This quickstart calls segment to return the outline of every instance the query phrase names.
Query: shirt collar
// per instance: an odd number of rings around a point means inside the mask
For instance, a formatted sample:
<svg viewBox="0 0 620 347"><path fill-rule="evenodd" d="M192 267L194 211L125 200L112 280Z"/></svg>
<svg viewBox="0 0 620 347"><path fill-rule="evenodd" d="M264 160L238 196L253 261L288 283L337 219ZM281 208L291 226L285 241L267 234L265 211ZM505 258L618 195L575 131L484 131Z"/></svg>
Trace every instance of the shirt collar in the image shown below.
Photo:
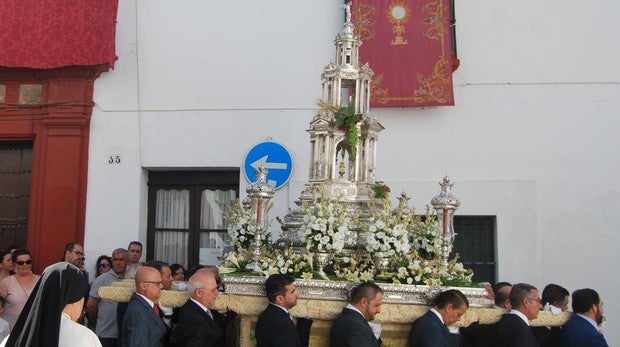
<svg viewBox="0 0 620 347"><path fill-rule="evenodd" d="M135 293L140 296L152 307L155 305L154 302L145 296L139 293Z"/></svg>
<svg viewBox="0 0 620 347"><path fill-rule="evenodd" d="M190 301L191 300L196 304L203 310L206 312L208 310L210 310L198 301L193 298L190 297Z"/></svg>
<svg viewBox="0 0 620 347"><path fill-rule="evenodd" d="M274 305L274 306L279 308L283 310L287 315L290 315L289 311L284 307L271 302L269 302L270 305Z"/></svg>
<svg viewBox="0 0 620 347"><path fill-rule="evenodd" d="M521 312L517 310L513 309L511 309L510 314L514 314L521 318L528 326L530 325L529 322L528 318Z"/></svg>
<svg viewBox="0 0 620 347"><path fill-rule="evenodd" d="M445 325L445 324L441 315L435 308L431 308L430 311L436 315L439 319L441 322L441 323Z"/></svg>
<svg viewBox="0 0 620 347"><path fill-rule="evenodd" d="M106 273L106 274L110 274L110 275L119 279L122 279L122 277L116 273L112 268L111 270Z"/></svg>
<svg viewBox="0 0 620 347"><path fill-rule="evenodd" d="M354 311L360 314L364 319L365 321L366 319L364 315L360 310L350 303L348 304L347 304L346 308Z"/></svg>
<svg viewBox="0 0 620 347"><path fill-rule="evenodd" d="M596 323L594 320L587 316L583 314L579 313L575 314L585 319L587 321L592 325L594 326L597 331L601 330L600 329L600 328Z"/></svg>

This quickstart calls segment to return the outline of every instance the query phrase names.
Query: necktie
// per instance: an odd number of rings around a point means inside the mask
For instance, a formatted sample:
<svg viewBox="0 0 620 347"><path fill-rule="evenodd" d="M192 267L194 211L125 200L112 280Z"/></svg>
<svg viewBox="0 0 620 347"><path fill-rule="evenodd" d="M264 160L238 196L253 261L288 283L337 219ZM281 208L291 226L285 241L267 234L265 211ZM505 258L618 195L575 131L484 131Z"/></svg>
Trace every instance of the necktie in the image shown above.
<svg viewBox="0 0 620 347"><path fill-rule="evenodd" d="M208 315L212 320L214 319L212 314L210 310L208 309L207 308L206 312Z"/></svg>
<svg viewBox="0 0 620 347"><path fill-rule="evenodd" d="M157 304L154 304L153 308L155 312L158 317L160 316L160 312L159 308Z"/></svg>

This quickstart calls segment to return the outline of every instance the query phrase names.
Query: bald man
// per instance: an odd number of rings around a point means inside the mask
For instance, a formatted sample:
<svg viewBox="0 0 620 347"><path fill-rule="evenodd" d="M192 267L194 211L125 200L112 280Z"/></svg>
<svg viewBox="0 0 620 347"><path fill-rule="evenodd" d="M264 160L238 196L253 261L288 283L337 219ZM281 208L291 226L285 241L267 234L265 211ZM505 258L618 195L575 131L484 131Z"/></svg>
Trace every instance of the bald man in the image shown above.
<svg viewBox="0 0 620 347"><path fill-rule="evenodd" d="M188 291L190 295L190 299L180 308L178 325L174 331L174 339L178 346L183 346L187 347L196 346L223 346L223 334L220 328L214 319L210 309L214 307L216 299L218 295L218 287L214 271L206 268L203 268L196 271L190 278L188 282Z"/></svg>
<svg viewBox="0 0 620 347"><path fill-rule="evenodd" d="M127 347L141 347L148 346L159 347L164 345L164 338L167 328L160 316L157 301L161 294L163 288L162 281L162 277L159 271L151 267L141 267L137 270L135 278L136 291L132 296L124 315L122 327L122 346Z"/></svg>

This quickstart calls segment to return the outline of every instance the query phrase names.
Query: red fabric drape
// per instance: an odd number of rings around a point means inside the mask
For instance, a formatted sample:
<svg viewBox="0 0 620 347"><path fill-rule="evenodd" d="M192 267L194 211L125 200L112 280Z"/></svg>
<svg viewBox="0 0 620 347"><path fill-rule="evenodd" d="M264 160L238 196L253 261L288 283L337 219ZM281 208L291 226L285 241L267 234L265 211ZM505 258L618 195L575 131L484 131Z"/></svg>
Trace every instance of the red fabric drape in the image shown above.
<svg viewBox="0 0 620 347"><path fill-rule="evenodd" d="M74 65L98 65L108 63L112 68L116 58L115 53L115 35L118 0L0 0L0 66L46 69Z"/></svg>
<svg viewBox="0 0 620 347"><path fill-rule="evenodd" d="M449 0L426 0L418 1L394 0L353 0L353 20L355 28L363 43L360 49L360 63L368 62L374 73L371 90L371 107L399 107L453 105L452 62Z"/></svg>

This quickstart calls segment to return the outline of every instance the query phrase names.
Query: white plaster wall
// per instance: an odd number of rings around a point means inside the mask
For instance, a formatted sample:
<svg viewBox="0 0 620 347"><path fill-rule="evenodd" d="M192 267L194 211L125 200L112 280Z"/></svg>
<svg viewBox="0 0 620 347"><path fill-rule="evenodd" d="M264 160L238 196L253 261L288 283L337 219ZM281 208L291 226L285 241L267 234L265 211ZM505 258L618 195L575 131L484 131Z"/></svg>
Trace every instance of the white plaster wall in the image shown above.
<svg viewBox="0 0 620 347"><path fill-rule="evenodd" d="M546 2L530 0L506 3L475 1L457 2L457 43L461 65L454 75L455 107L373 109L385 128L379 137L377 177L387 182L396 196L403 190L413 196L412 205L421 210L439 190L437 183L446 172L456 183L453 191L463 202L457 213L497 215L498 279L514 282L530 282L541 289L551 281L571 290L590 286L603 295L609 322L605 332L610 345L619 344L620 303L613 295L620 291L620 282L614 278L614 265L620 263L617 212L619 206L617 136L620 125L620 71L615 65L620 60L619 37L620 4L609 0ZM309 147L306 131L320 96L320 75L323 67L334 55L333 41L342 20L338 1L223 1L119 1L116 68L97 79L91 137L85 246L91 267L97 255L125 246L132 239L146 240L146 169L204 168L222 166L239 166L251 146L269 137L291 150L295 167L290 183L276 193L274 215L285 215L307 180ZM106 163L109 155L121 155L119 166ZM242 175L242 192L247 183Z"/></svg>

